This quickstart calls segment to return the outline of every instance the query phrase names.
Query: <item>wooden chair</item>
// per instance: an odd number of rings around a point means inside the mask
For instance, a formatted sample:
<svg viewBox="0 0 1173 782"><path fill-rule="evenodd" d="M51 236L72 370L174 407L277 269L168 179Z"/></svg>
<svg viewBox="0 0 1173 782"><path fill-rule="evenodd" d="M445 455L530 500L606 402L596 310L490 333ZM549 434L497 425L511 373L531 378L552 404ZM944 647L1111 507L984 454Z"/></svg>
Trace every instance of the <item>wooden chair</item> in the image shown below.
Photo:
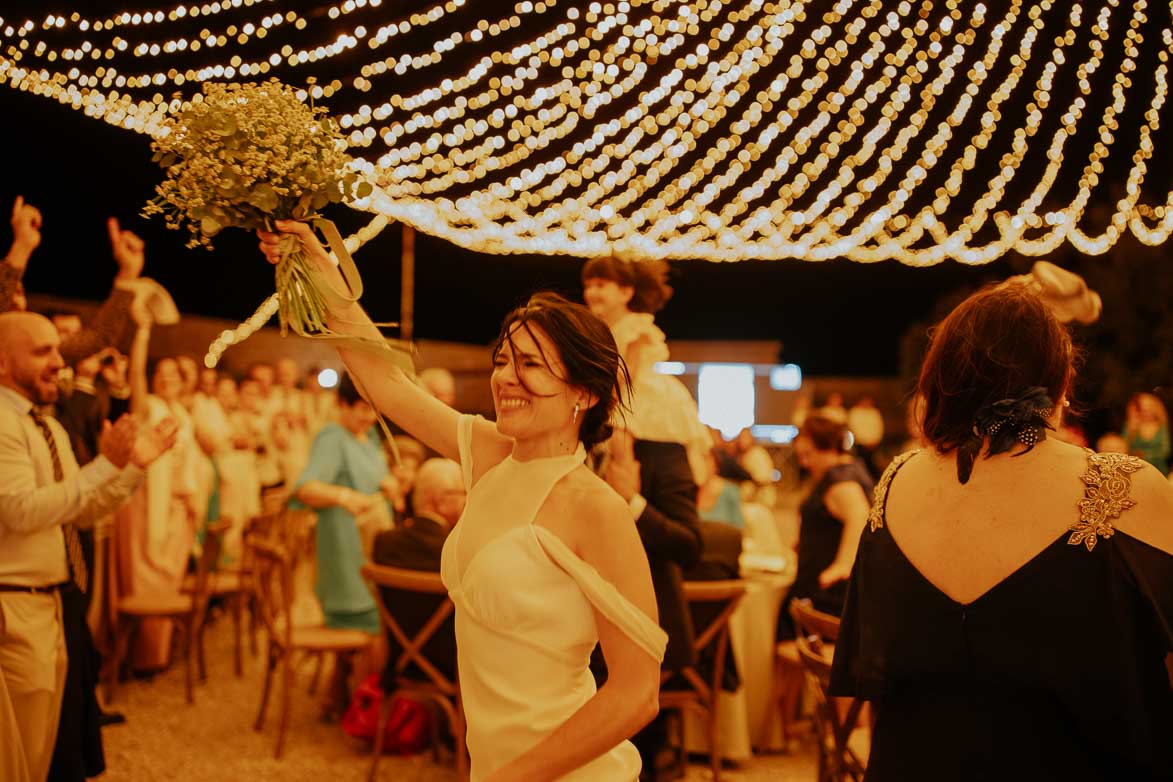
<svg viewBox="0 0 1173 782"><path fill-rule="evenodd" d="M458 683L440 671L423 653L424 647L437 632L453 632L450 619L455 608L438 573L409 570L367 563L361 571L371 585L382 621L402 650L396 660L388 660L388 666L394 666L396 685L394 691L384 693L374 744L369 780L373 782L377 779L377 767L382 753L384 734L394 695L399 694L426 702L445 715L455 742L455 762L459 780L468 779L469 767L465 743L465 724ZM383 597L383 587L425 595L443 596L443 600L414 636L409 637L396 617L395 612ZM426 682L403 675L412 664L427 676ZM438 725L434 719L432 740L434 753L438 756Z"/></svg>
<svg viewBox="0 0 1173 782"><path fill-rule="evenodd" d="M770 715L763 726L763 731L757 746L764 747L768 745L775 715L781 719L784 745L788 745L794 731L793 720L796 714L804 683L804 669L795 639L778 642L775 651L775 667L772 687ZM802 615L815 627L812 631L833 649L833 644L837 637L839 621L837 617L813 609L808 599Z"/></svg>
<svg viewBox="0 0 1173 782"><path fill-rule="evenodd" d="M280 717L274 758L281 758L290 714L290 693L293 683L292 655L299 652L317 656L332 655L336 657L364 651L373 643L373 637L363 631L315 626L309 627L293 626L290 616L290 605L293 595L291 558L283 547L256 537L245 539L245 546L253 549L254 583L257 599L257 611L261 617L268 639L263 689L260 706L254 729L260 732L264 726L274 673L279 669L281 674Z"/></svg>
<svg viewBox="0 0 1173 782"><path fill-rule="evenodd" d="M839 619L813 609L809 600L796 600L791 603L790 610L797 630L796 647L815 700L814 716L818 748L818 781L823 782L863 781L870 744L870 732L859 725L864 701L858 698L845 699L831 696L828 692L833 654L832 648L823 640L838 638Z"/></svg>
<svg viewBox="0 0 1173 782"><path fill-rule="evenodd" d="M719 782L722 764L719 723L719 701L729 645L729 620L747 591L743 580L720 580L716 581L689 581L684 583L684 593L689 605L719 603L723 604L721 611L695 636L694 647L698 656L711 649L713 664L710 680L706 682L695 666L688 666L678 671L667 671L662 674L660 699L660 710L678 710L691 709L699 713L706 721L709 744L710 764L714 782ZM688 689L664 689L664 685L679 674L688 685ZM683 757L685 751L682 739L680 749Z"/></svg>
<svg viewBox="0 0 1173 782"><path fill-rule="evenodd" d="M168 593L132 594L119 598L116 603L114 631L113 656L107 675L106 702L113 702L117 682L130 644L142 620L153 618L168 619L184 633L185 649L185 695L188 703L193 703L193 658L197 660L201 681L206 679L205 656L202 643L202 629L208 604L210 575L215 562L219 559L223 535L227 527L223 522L207 526L206 532L191 591L186 594L179 591Z"/></svg>

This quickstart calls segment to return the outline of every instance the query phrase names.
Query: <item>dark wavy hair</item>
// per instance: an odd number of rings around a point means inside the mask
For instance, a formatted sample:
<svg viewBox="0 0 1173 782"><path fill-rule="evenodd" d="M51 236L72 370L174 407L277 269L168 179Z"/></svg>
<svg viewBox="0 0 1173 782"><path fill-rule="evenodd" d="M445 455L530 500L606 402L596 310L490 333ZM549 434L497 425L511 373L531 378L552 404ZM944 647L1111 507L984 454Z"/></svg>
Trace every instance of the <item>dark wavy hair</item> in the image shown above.
<svg viewBox="0 0 1173 782"><path fill-rule="evenodd" d="M1043 388L1053 405L1071 392L1078 356L1068 332L1037 295L1020 283L1006 283L985 288L967 298L931 331L929 348L919 376L918 389L924 400L923 437L942 454L950 453L974 436L978 412L1002 400L1019 398L1035 388Z"/></svg>
<svg viewBox="0 0 1173 782"><path fill-rule="evenodd" d="M494 360L506 344L510 345L516 371L517 352L513 347L512 336L517 329L524 329L542 350L532 328L540 328L553 342L565 371L564 375L555 375L569 385L586 390L595 398L596 402L578 416L579 438L587 449L608 439L612 432L611 417L631 392L630 377L609 328L584 306L570 301L555 293L544 292L533 295L525 305L517 308L506 316L492 350ZM548 368L553 368L551 358L543 353L541 358ZM518 370L519 381L531 393L522 376Z"/></svg>
<svg viewBox="0 0 1173 782"><path fill-rule="evenodd" d="M659 312L673 295L673 288L667 284L669 268L667 263L659 260L649 260L634 262L610 256L589 259L582 269L583 284L592 279L601 279L613 281L622 286L633 288L633 295L628 307L632 312L653 313Z"/></svg>
<svg viewBox="0 0 1173 782"><path fill-rule="evenodd" d="M825 452L845 453L849 449L848 428L845 424L817 414L811 414L804 421L799 431L798 437L808 438L817 450Z"/></svg>

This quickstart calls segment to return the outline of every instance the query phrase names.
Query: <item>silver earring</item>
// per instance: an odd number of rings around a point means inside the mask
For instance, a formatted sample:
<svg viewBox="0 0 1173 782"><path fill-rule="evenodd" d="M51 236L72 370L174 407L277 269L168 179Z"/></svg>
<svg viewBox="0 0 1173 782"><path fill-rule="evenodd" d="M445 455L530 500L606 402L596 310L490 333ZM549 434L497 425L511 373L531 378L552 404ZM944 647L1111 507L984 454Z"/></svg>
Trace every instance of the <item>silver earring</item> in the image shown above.
<svg viewBox="0 0 1173 782"><path fill-rule="evenodd" d="M576 403L574 407L573 412L572 423L576 423L577 419L580 409L580 404Z"/></svg>

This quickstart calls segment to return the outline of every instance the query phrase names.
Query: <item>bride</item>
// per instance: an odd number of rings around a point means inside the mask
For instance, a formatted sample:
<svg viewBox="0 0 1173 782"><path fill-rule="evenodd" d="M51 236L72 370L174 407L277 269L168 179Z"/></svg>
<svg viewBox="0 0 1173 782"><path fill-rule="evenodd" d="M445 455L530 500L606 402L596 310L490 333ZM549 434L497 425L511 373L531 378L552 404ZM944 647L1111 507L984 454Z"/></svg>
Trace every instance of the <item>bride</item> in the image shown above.
<svg viewBox="0 0 1173 782"><path fill-rule="evenodd" d="M338 351L377 409L417 439L460 463L468 495L466 509L443 549L441 575L455 604L459 678L466 721L472 780L636 780L640 772L640 755L627 739L657 714L660 666L667 638L659 626L647 559L626 503L584 464L585 450L609 437L611 415L618 403L622 362L608 328L585 308L552 294L539 294L507 316L493 351L491 386L497 421L462 415L430 396L370 345L383 340L361 307L338 296L331 303L329 327L357 339ZM345 290L343 279L307 224L280 220L277 230L297 236L311 262L335 291ZM587 664L595 644L600 643L611 676L598 691ZM270 262L279 263L281 234L260 232L261 248Z"/></svg>

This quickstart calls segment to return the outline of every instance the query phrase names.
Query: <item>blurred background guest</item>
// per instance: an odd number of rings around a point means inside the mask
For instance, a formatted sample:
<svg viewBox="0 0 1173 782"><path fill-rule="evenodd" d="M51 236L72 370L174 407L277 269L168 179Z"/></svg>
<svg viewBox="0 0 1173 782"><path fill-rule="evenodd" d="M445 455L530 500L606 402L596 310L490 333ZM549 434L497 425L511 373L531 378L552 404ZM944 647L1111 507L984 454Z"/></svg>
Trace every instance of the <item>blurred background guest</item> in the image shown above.
<svg viewBox="0 0 1173 782"><path fill-rule="evenodd" d="M808 474L810 488L800 507L800 527L797 554L797 573L787 599L810 599L817 609L837 616L841 613L847 590L846 580L854 563L859 539L867 520L872 498L873 482L867 471L849 451L849 437L846 425L817 414L807 418L794 442L795 452L801 468ZM779 616L778 635L780 639L793 637L794 629L785 606Z"/></svg>
<svg viewBox="0 0 1173 782"><path fill-rule="evenodd" d="M667 283L668 265L661 261L628 261L612 256L591 259L583 267L584 300L591 312L604 321L610 329L630 374L632 389L631 400L623 415L623 426L638 440L679 443L685 446L695 483L704 477L704 457L712 445L707 429L700 421L696 402L679 378L656 372L655 363L669 360L665 334L655 325L654 315L661 310L674 293Z"/></svg>
<svg viewBox="0 0 1173 782"><path fill-rule="evenodd" d="M199 526L205 519L207 496L197 484L197 460L199 456L191 417L181 403L182 380L176 359L162 358L155 365L151 377L151 394L146 393L146 358L150 334L150 328L140 328L131 350L128 375L132 386L131 411L145 425L154 426L169 418L177 424L176 446L149 467L145 484L117 514L115 539L118 550L119 591L122 596L161 591L176 592L180 589ZM133 669L157 672L169 664L173 624L168 620L147 619L141 623L130 658Z"/></svg>
<svg viewBox="0 0 1173 782"><path fill-rule="evenodd" d="M1129 454L1140 457L1154 466L1164 474L1169 473L1169 461L1171 446L1166 407L1155 394L1142 392L1132 396L1127 405L1125 429L1123 433Z"/></svg>
<svg viewBox="0 0 1173 782"><path fill-rule="evenodd" d="M413 495L415 514L394 529L381 532L375 537L372 558L376 564L436 573L440 571L441 553L449 533L463 513L466 495L459 464L453 460L438 458L426 460L419 468ZM409 638L413 637L447 597L384 588L384 601L393 608L396 618ZM455 636L450 618L420 650L446 677L454 678L456 673L456 657ZM390 692L396 689L394 663L401 652L398 642L388 633L388 665L384 672L383 692ZM422 673L410 666L405 673L422 677Z"/></svg>
<svg viewBox="0 0 1173 782"><path fill-rule="evenodd" d="M326 626L378 632L379 622L375 603L359 573L365 558L358 525L380 518L389 519L390 509L383 491L389 477L388 466L374 431L375 411L359 394L348 375L339 382L339 423L326 425L314 440L308 464L293 488L294 504L315 509L319 518L316 527L318 571L315 589L324 613Z"/></svg>
<svg viewBox="0 0 1173 782"><path fill-rule="evenodd" d="M417 376L419 383L435 398L452 408L456 409L456 391L455 378L449 370L439 367L430 367L421 370Z"/></svg>

